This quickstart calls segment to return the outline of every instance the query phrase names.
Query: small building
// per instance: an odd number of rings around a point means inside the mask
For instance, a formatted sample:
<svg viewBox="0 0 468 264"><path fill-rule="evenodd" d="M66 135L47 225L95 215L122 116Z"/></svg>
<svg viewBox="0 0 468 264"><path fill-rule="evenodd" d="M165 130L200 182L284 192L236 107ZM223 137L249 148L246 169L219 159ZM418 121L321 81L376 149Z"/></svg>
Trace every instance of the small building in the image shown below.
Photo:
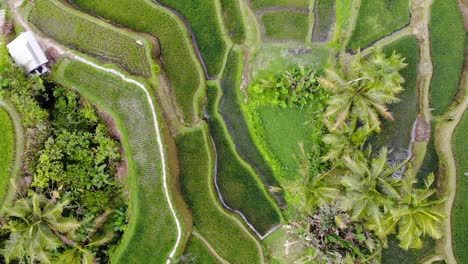
<svg viewBox="0 0 468 264"><path fill-rule="evenodd" d="M22 33L14 40L7 45L10 54L14 60L16 64L22 66L29 73L38 73L42 74L48 71L48 69L45 65L48 61L44 53L40 47L38 43L31 32Z"/></svg>

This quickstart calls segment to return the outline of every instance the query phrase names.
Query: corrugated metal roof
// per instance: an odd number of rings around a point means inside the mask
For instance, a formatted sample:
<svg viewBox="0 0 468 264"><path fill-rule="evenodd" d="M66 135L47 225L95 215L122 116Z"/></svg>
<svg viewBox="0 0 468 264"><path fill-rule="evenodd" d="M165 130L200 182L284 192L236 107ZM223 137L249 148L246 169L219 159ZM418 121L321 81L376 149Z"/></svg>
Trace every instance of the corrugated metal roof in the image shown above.
<svg viewBox="0 0 468 264"><path fill-rule="evenodd" d="M27 72L31 72L48 61L44 53L31 32L24 32L18 36L18 37L7 45L10 54L18 65L20 65L25 68Z"/></svg>

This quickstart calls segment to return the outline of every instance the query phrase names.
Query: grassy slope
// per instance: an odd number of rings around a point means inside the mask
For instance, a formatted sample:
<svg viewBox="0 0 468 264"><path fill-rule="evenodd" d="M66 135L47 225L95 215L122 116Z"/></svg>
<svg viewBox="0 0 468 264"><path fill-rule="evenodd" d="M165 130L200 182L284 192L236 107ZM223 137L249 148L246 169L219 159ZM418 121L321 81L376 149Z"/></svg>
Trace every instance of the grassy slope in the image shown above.
<svg viewBox="0 0 468 264"><path fill-rule="evenodd" d="M130 34L102 22L97 19L81 14L57 1L51 0L36 1L29 16L29 21L40 29L46 35L69 47L80 51L105 61L109 61L117 64L127 71L133 74L138 75L151 76L151 70L149 60L151 59L144 46L138 44L136 41L143 38L136 36L130 36Z"/></svg>
<svg viewBox="0 0 468 264"><path fill-rule="evenodd" d="M205 128L199 128L180 134L176 140L179 152L180 170L181 188L192 214L195 228L214 248L223 258L233 263L258 263L260 258L257 248L255 240L222 208L216 194L213 180L214 162L212 159L212 154L208 145L212 143L210 142Z"/></svg>
<svg viewBox="0 0 468 264"><path fill-rule="evenodd" d="M239 44L243 44L246 38L245 27L243 19L240 8L239 0L220 0L222 11L222 18L228 32L229 36L234 43Z"/></svg>
<svg viewBox="0 0 468 264"><path fill-rule="evenodd" d="M208 71L209 76L216 76L221 70L226 47L217 17L214 0L187 0L183 1L177 0L158 0L163 4L175 9L183 15L188 21L193 31L197 41L197 43Z"/></svg>
<svg viewBox="0 0 468 264"><path fill-rule="evenodd" d="M149 258L156 263L164 263L176 240L176 227L164 195L161 173L161 153L158 152L155 132L152 124L151 111L146 99L144 92L133 85L124 82L118 77L97 70L79 62L70 62L67 66L65 61L55 73L54 79L65 86L74 88L90 101L110 113L116 122L122 137L123 144L128 163L128 181L130 192L130 222L119 247L112 257L113 263L145 263Z"/></svg>
<svg viewBox="0 0 468 264"><path fill-rule="evenodd" d="M98 1L90 0L72 0L72 2L84 10L101 16L136 31L142 31L156 36L160 41L162 58L164 67L171 82L175 95L177 101L184 114L187 123L191 123L194 113L194 96L196 92L202 85L202 71L187 37L187 34L176 19L166 11L147 0L102 0Z"/></svg>
<svg viewBox="0 0 468 264"><path fill-rule="evenodd" d="M315 6L316 10L315 11L317 15L315 20L313 36L313 41L323 41L327 40L328 36L330 35L330 31L332 28L335 18L335 0L316 0Z"/></svg>
<svg viewBox="0 0 468 264"><path fill-rule="evenodd" d="M0 201L5 196L9 182L10 176L10 170L14 157L14 146L15 142L14 133L14 127L9 115L4 109L0 107L0 170Z"/></svg>
<svg viewBox="0 0 468 264"><path fill-rule="evenodd" d="M217 260L210 252L205 246L202 241L201 241L196 237L192 235L189 240L184 252L183 256L181 258L179 263L181 264L188 263L195 264L193 263L213 264L217 264L218 262Z"/></svg>
<svg viewBox="0 0 468 264"><path fill-rule="evenodd" d="M259 233L263 235L275 226L281 223L281 214L276 205L269 196L262 183L251 167L239 157L222 118L218 112L219 102L221 95L221 89L217 86L208 86L208 97L209 103L208 108L208 112L210 116L209 122L210 131L213 138L217 153L218 163L217 179L221 194L226 204L232 208L240 211L245 215L247 219L256 229Z"/></svg>
<svg viewBox="0 0 468 264"><path fill-rule="evenodd" d="M435 108L432 114L439 115L444 113L454 98L457 92L464 59L464 51L466 44L466 35L463 26L463 20L457 4L457 0L435 0L432 5L432 9L430 25L431 51L432 59L434 67L434 72L432 78L430 93L431 107Z"/></svg>
<svg viewBox="0 0 468 264"><path fill-rule="evenodd" d="M352 49L365 48L373 42L393 32L402 27L409 22L410 15L409 10L409 0L362 0L358 18L356 24L355 28L347 48Z"/></svg>
<svg viewBox="0 0 468 264"><path fill-rule="evenodd" d="M452 212L452 219L453 241L454 253L458 263L466 263L468 260L468 241L466 238L468 234L467 215L468 217L468 177L466 174L468 171L468 162L466 161L468 158L468 114L466 111L457 128L454 135L453 146L455 157L457 164L457 189L456 198Z"/></svg>
<svg viewBox="0 0 468 264"><path fill-rule="evenodd" d="M281 0L248 0L251 4L252 8L256 10L271 7L289 7L308 8L309 6L309 0L287 0L289 1Z"/></svg>
<svg viewBox="0 0 468 264"><path fill-rule="evenodd" d="M269 12L262 15L261 19L265 29L265 34L267 38L278 40L295 40L304 41L306 37L309 26L309 16L307 13L286 11L275 11L273 12Z"/></svg>

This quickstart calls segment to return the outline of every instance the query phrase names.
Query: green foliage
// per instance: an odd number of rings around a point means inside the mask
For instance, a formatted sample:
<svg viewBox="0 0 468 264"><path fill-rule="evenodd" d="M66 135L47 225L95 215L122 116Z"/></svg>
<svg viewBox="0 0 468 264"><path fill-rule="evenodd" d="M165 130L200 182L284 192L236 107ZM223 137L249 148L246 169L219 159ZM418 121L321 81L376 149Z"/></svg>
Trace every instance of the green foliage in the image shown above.
<svg viewBox="0 0 468 264"><path fill-rule="evenodd" d="M197 43L208 71L208 76L216 76L221 70L226 50L226 44L224 41L220 27L220 23L217 17L215 4L213 0L188 0L184 1L174 0L160 0L161 3L175 9L183 15L188 21L197 41Z"/></svg>
<svg viewBox="0 0 468 264"><path fill-rule="evenodd" d="M212 159L212 154L209 146L210 142L205 128L198 128L189 132L185 132L179 135L176 140L179 152L181 187L182 192L191 211L195 228L210 244L221 256L231 263L258 263L260 258L255 239L247 233L235 219L233 214L227 212L221 205L215 192L214 179L213 181L214 162ZM190 252L190 243L187 251Z"/></svg>
<svg viewBox="0 0 468 264"><path fill-rule="evenodd" d="M15 139L14 126L10 117L8 113L0 105L0 158L0 201L5 196L10 180L10 170L14 159L15 143Z"/></svg>
<svg viewBox="0 0 468 264"><path fill-rule="evenodd" d="M467 174L468 170L468 162L465 161L468 157L468 141L466 140L468 137L468 114L465 113L456 130L454 136L453 145L457 168L457 189L455 203L452 212L452 222L453 230L457 230L453 234L454 255L460 263L461 262L468 259L468 253L466 250L468 243L466 239L468 232L468 227L466 224L466 217L468 214L468 207L466 206L468 197L468 178Z"/></svg>
<svg viewBox="0 0 468 264"><path fill-rule="evenodd" d="M208 123L215 147L217 156L217 181L223 198L227 205L234 209L242 212L250 223L257 229L260 234L265 234L272 228L281 222L281 214L275 203L271 199L265 190L263 185L258 177L250 166L238 156L235 147L229 135L229 133L218 112L218 107L221 96L220 88L216 86L208 86L208 105L207 109L209 116Z"/></svg>
<svg viewBox="0 0 468 264"><path fill-rule="evenodd" d="M67 86L73 87L91 102L98 105L111 114L114 119L122 136L122 144L124 148L128 165L128 176L127 181L130 195L129 216L130 214L129 224L118 247L110 258L112 262L119 263L139 262L143 263L150 259L155 262L160 263L165 262L176 240L176 227L167 202L164 196L161 168L161 156L157 147L157 138L151 114L151 110L144 92L133 84L126 83L116 76L96 70L90 66L74 61L65 60L57 69L53 78Z"/></svg>
<svg viewBox="0 0 468 264"><path fill-rule="evenodd" d="M257 10L259 9L263 9L269 7L289 7L308 8L309 6L309 1L307 0L290 0L286 1L280 0L250 0L251 5L253 9Z"/></svg>
<svg viewBox="0 0 468 264"><path fill-rule="evenodd" d="M395 31L409 23L410 15L410 9L409 0L362 0L354 31L347 47L349 49L355 50L359 48L364 48L368 46L373 42Z"/></svg>
<svg viewBox="0 0 468 264"><path fill-rule="evenodd" d="M39 28L43 33L69 47L80 51L105 61L109 61L117 64L130 73L137 75L150 76L151 74L149 58L144 46L137 43L138 38L134 37L130 37L128 33L124 33L116 28L111 28L111 26L102 24L92 17L81 14L55 0L41 0L36 1L29 16L29 21Z"/></svg>
<svg viewBox="0 0 468 264"><path fill-rule="evenodd" d="M235 0L220 0L221 7L222 11L222 19L227 29L229 36L234 43L239 44L243 44L246 38L245 27L243 17L241 12L240 7L239 1Z"/></svg>
<svg viewBox="0 0 468 264"><path fill-rule="evenodd" d="M164 68L172 85L176 100L183 113L185 119L187 123L191 123L195 114L194 105L194 97L196 92L201 86L203 82L201 78L202 74L201 69L194 54L187 34L173 15L169 13L162 8L146 0L103 0L99 1L89 0L73 0L72 2L84 10L103 17L136 31L146 32L157 37L160 42Z"/></svg>
<svg viewBox="0 0 468 264"><path fill-rule="evenodd" d="M217 264L219 263L215 257L213 256L200 239L192 235L189 240L186 246L184 253L181 258L179 263L196 264L196 263L211 264Z"/></svg>
<svg viewBox="0 0 468 264"><path fill-rule="evenodd" d="M277 40L293 40L304 41L307 35L309 28L309 17L308 13L297 12L289 11L276 11L264 13L261 17L262 22L265 30L265 36L270 39Z"/></svg>
<svg viewBox="0 0 468 264"><path fill-rule="evenodd" d="M464 53L467 43L467 38L464 30L463 19L456 0L436 0L432 3L430 26L431 53L434 70L431 82L430 97L431 105L434 109L433 113L437 115L441 115L446 111L453 100L458 90L464 59Z"/></svg>
<svg viewBox="0 0 468 264"><path fill-rule="evenodd" d="M335 21L335 0L316 0L315 5L315 14L316 14L313 34L312 37L314 42L318 41L322 42L327 41L332 34L331 30Z"/></svg>

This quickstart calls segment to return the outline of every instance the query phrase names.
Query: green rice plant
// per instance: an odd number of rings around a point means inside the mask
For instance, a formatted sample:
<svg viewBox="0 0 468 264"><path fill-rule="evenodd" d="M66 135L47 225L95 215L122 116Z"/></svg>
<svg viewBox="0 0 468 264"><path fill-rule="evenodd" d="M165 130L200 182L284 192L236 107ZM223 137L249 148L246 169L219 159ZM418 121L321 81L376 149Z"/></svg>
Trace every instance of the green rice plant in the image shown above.
<svg viewBox="0 0 468 264"><path fill-rule="evenodd" d="M304 41L307 35L309 28L309 17L308 13L289 11L275 11L264 13L261 18L264 28L266 38L276 40L293 40Z"/></svg>
<svg viewBox="0 0 468 264"><path fill-rule="evenodd" d="M388 57L394 52L401 55L405 60L408 65L400 72L405 81L403 85L404 91L398 96L401 101L389 106L389 110L393 115L395 121L382 120L381 133L377 134L375 144L381 147L386 145L391 149L398 151L408 148L411 138L412 129L418 113L418 107L417 74L419 62L419 48L417 40L413 35L402 39L392 44L385 47L383 51Z"/></svg>
<svg viewBox="0 0 468 264"><path fill-rule="evenodd" d="M430 255L435 253L435 241L429 237L425 237L423 240L423 248L419 249L410 249L406 251L398 245L399 242L396 236L397 235L393 235L388 238L388 247L383 249L382 253L382 257L381 264L393 264L420 263L420 260Z"/></svg>
<svg viewBox="0 0 468 264"><path fill-rule="evenodd" d="M151 76L150 57L143 43L139 44L136 42L140 39L137 35L132 35L102 22L90 16L87 16L74 10L55 0L40 0L35 2L29 16L29 21L42 31L46 35L71 48L75 49L104 61L108 61L118 65L127 71L136 75Z"/></svg>
<svg viewBox="0 0 468 264"><path fill-rule="evenodd" d="M118 247L111 257L113 263L146 263L150 258L153 263L165 263L168 256L175 243L177 234L175 223L164 195L163 182L161 168L161 155L157 147L157 137L153 125L151 110L144 92L133 84L126 83L116 76L95 69L85 64L75 61L64 60L53 74L52 79L66 87L73 87L89 101L109 113L114 119L121 134L121 139L128 165L128 175L126 179L128 185L130 197L129 216L130 216L129 225Z"/></svg>
<svg viewBox="0 0 468 264"><path fill-rule="evenodd" d="M315 19L313 33L312 37L314 42L323 42L328 40L332 33L331 31L335 20L335 0L316 0L315 5Z"/></svg>
<svg viewBox="0 0 468 264"><path fill-rule="evenodd" d="M243 17L241 13L239 1L237 0L220 0L222 12L222 19L227 29L229 36L234 43L239 44L243 44L246 38L245 27Z"/></svg>
<svg viewBox="0 0 468 264"><path fill-rule="evenodd" d="M467 39L463 24L463 19L456 0L436 0L432 3L430 26L431 53L434 70L431 83L430 94L431 107L434 108L433 114L442 115L453 101L458 90L460 78L464 60L464 50L467 43Z"/></svg>
<svg viewBox="0 0 468 264"><path fill-rule="evenodd" d="M208 137L206 125L198 128L181 133L176 140L179 156L179 160L181 185L181 189L192 215L195 228L210 244L220 256L232 263L259 263L262 254L259 250L255 240L248 232L245 227L241 226L240 221L222 207L215 191L213 175L214 169L214 163L212 149L208 146L212 143Z"/></svg>
<svg viewBox="0 0 468 264"><path fill-rule="evenodd" d="M7 192L8 187L10 180L10 169L12 165L14 158L14 148L15 140L14 127L11 119L7 111L0 107L0 170L0 202Z"/></svg>
<svg viewBox="0 0 468 264"><path fill-rule="evenodd" d="M187 0L183 1L177 0L158 0L164 5L176 10L186 18L195 36L199 48L207 69L209 76L216 76L221 70L226 49L226 44L223 38L216 12L217 12L215 5L214 0Z"/></svg>
<svg viewBox="0 0 468 264"><path fill-rule="evenodd" d="M146 32L159 38L161 47L162 63L170 81L178 104L184 115L186 123L191 123L197 114L199 110L194 108L194 99L197 91L203 87L203 73L195 55L186 29L182 27L181 22L176 19L174 15L148 0L102 0L98 1L90 0L72 0L73 3L82 9L91 13L95 14L136 31Z"/></svg>
<svg viewBox="0 0 468 264"><path fill-rule="evenodd" d="M183 264L184 263L194 263L213 264L217 264L219 263L215 257L213 256L200 239L192 235L189 239L185 249L184 253L181 257L179 263Z"/></svg>
<svg viewBox="0 0 468 264"><path fill-rule="evenodd" d="M208 85L208 102L207 111L209 116L208 123L215 147L217 159L217 181L219 189L224 201L230 208L240 211L246 218L249 223L263 236L282 221L282 217L278 207L269 196L262 183L252 168L238 156L235 146L223 121L218 111L221 94L220 87L213 85Z"/></svg>
<svg viewBox="0 0 468 264"><path fill-rule="evenodd" d="M281 0L249 0L251 5L253 9L257 10L272 7L289 7L304 8L308 8L309 6L309 0L287 0L289 1Z"/></svg>
<svg viewBox="0 0 468 264"><path fill-rule="evenodd" d="M347 47L349 49L355 50L359 48L364 48L368 46L373 42L395 31L409 23L410 15L410 11L409 0L362 0L359 13L353 33Z"/></svg>
<svg viewBox="0 0 468 264"><path fill-rule="evenodd" d="M457 186L455 203L452 209L452 219L453 241L454 253L458 263L465 263L468 259L468 251L467 253L468 242L466 238L468 234L468 227L466 223L466 218L468 214L468 208L467 204L468 198L468 162L465 161L468 159L468 113L465 113L456 129L453 139L453 146L457 168Z"/></svg>

